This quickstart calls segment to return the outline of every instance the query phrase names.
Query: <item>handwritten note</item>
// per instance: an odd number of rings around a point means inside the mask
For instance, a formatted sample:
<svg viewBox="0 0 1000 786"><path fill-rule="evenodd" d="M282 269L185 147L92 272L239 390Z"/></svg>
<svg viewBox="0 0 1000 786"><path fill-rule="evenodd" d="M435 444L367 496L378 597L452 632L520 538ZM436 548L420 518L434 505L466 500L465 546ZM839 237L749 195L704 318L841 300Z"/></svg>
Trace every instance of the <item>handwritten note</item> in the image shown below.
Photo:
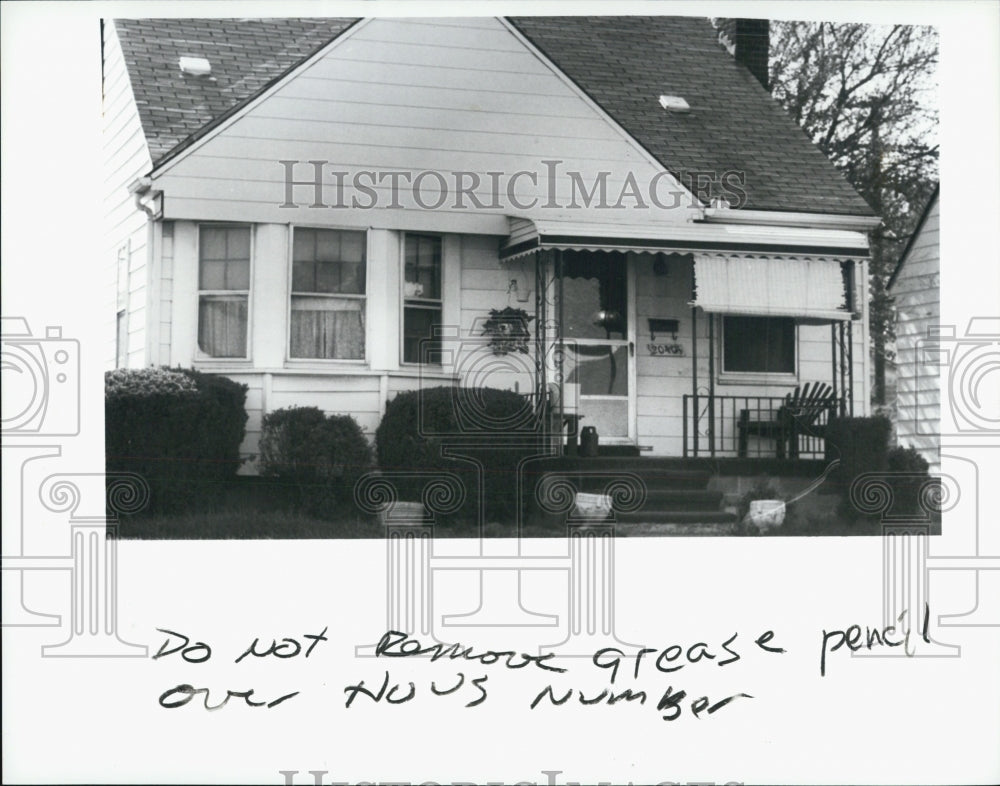
<svg viewBox="0 0 1000 786"><path fill-rule="evenodd" d="M615 646L601 647L586 659L560 659L555 653L533 654L516 650L480 649L470 645L424 641L400 631L386 630L375 647L374 656L389 663L374 670L359 661L358 676L349 677L340 685L346 709L365 703L389 707L415 701L447 701L456 707L473 708L489 702L492 676L498 671L522 674L524 708L529 711L542 707L582 707L632 705L652 708L662 721L706 718L735 703L757 698L742 691L717 696L694 686L711 680L712 670L789 654L775 630L767 629L748 636L736 631L721 641L696 640L671 643L662 647L643 647L628 651ZM910 614L904 610L892 624L872 627L853 624L842 628L824 629L817 635L818 669L820 678L826 676L833 653L900 647L906 655L912 655L911 634L915 633ZM158 695L159 706L173 711L193 704L211 712L233 704L268 710L282 706L302 693L297 688L265 697L243 684L240 689L197 687L193 682L177 684ZM248 661L320 660L331 644L325 628L282 639L254 637L232 660L235 671ZM174 630L157 628L166 638L152 660L177 659L195 669L216 656L210 644ZM422 662L428 673L423 681L395 679L391 663L400 659ZM927 642L930 611L925 604L918 634ZM600 674L607 685L593 687L593 675Z"/></svg>

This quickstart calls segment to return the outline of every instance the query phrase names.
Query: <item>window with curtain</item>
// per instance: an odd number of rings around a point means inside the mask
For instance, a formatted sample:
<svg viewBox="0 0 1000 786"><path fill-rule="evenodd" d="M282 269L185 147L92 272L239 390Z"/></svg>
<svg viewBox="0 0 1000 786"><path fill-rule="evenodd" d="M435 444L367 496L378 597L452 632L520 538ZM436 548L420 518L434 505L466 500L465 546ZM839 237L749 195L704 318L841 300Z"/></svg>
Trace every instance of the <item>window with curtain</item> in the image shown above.
<svg viewBox="0 0 1000 786"><path fill-rule="evenodd" d="M295 228L293 239L290 341L290 358L339 359L363 359L365 355L366 238L365 231Z"/></svg>
<svg viewBox="0 0 1000 786"><path fill-rule="evenodd" d="M199 237L199 303L198 344L201 352L211 357L224 358L247 358L248 310L250 279L251 232L250 226L201 226Z"/></svg>
<svg viewBox="0 0 1000 786"><path fill-rule="evenodd" d="M440 340L434 337L434 328L440 326L442 318L442 239L438 236L407 234L405 241L403 359L406 363L441 363Z"/></svg>
<svg viewBox="0 0 1000 786"><path fill-rule="evenodd" d="M725 316L723 322L723 372L773 373L795 374L795 325L793 319L782 317Z"/></svg>

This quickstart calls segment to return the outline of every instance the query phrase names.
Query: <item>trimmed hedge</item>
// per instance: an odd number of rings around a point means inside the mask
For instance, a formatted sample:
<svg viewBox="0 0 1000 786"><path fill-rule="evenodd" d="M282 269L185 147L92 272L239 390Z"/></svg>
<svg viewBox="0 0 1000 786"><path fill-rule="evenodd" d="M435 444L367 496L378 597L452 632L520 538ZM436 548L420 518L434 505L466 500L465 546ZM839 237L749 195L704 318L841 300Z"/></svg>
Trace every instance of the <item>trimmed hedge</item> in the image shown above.
<svg viewBox="0 0 1000 786"><path fill-rule="evenodd" d="M529 400L514 392L490 388L437 387L400 393L387 403L386 411L376 431L376 447L379 466L383 471L436 473L449 472L457 474L464 482L466 502L461 512L466 516L478 516L478 500L484 498L487 518L492 521L513 522L518 509L516 474L519 460L536 452L529 437L535 430L534 414ZM392 477L401 499L420 500L420 493L429 478L404 476ZM482 462L486 487L479 490L476 467L468 462L445 458L441 452L450 445L461 455L467 455ZM491 440L518 435L517 446L490 447Z"/></svg>
<svg viewBox="0 0 1000 786"><path fill-rule="evenodd" d="M372 468L372 449L356 420L348 415L326 415L317 407L293 407L270 412L263 418L260 452L262 474L278 479L295 487L300 507L315 516L330 517L339 505L350 503L353 499L354 486L360 477Z"/></svg>
<svg viewBox="0 0 1000 786"><path fill-rule="evenodd" d="M834 483L840 485L843 495L842 505L844 513L851 509L850 488L856 476L871 472L885 472L887 467L891 422L882 415L869 417L833 417L825 428L826 460L840 459L840 464L830 478Z"/></svg>
<svg viewBox="0 0 1000 786"><path fill-rule="evenodd" d="M183 509L193 500L211 492L215 484L234 477L241 463L239 449L245 434L246 415L245 406L247 387L223 377L187 369L145 368L113 370L105 374L106 468L108 472L124 471L137 473L145 477L151 489L150 510L167 511Z"/></svg>
<svg viewBox="0 0 1000 786"><path fill-rule="evenodd" d="M888 452L887 467L890 473L905 473L905 475L890 476L890 481L893 491L893 512L897 514L922 514L923 511L919 503L920 488L929 478L929 464L918 451L913 448L894 447Z"/></svg>

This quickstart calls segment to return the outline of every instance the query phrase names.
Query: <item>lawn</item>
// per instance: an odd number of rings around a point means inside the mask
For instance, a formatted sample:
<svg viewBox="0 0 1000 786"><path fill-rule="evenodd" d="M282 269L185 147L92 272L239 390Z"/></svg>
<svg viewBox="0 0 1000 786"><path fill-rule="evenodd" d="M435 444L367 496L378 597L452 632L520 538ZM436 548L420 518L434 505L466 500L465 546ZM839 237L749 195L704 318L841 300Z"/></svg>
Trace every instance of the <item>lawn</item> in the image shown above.
<svg viewBox="0 0 1000 786"><path fill-rule="evenodd" d="M337 506L321 517L304 512L298 504L298 489L271 480L257 477L239 477L234 480L198 490L197 501L179 505L169 512L145 512L121 518L117 534L120 539L328 539L383 538L386 532L375 517L363 513L350 503ZM434 527L435 537L471 538L480 536L479 528L468 521L452 519L440 523ZM522 535L532 537L560 537L565 535L565 526L535 525L523 528ZM485 537L511 537L516 535L514 525L491 522L481 532Z"/></svg>
<svg viewBox="0 0 1000 786"><path fill-rule="evenodd" d="M383 538L386 532L375 517L362 513L351 503L340 505L321 516L307 514L298 503L298 490L272 480L256 477L241 477L198 492L196 501L169 512L145 512L121 518L117 537L124 539L328 539ZM883 534L878 520L861 517L843 517L836 513L834 497L820 505L809 504L804 500L792 505L783 525L766 534L777 536L876 536ZM512 523L490 522L481 531L471 521L454 518L437 523L433 530L436 538L514 537L517 533ZM566 527L553 522L532 524L521 529L522 537L566 537ZM727 524L731 528L720 535L757 536L755 531ZM939 516L931 523L930 534L940 534L941 524ZM823 502L823 495L813 501Z"/></svg>

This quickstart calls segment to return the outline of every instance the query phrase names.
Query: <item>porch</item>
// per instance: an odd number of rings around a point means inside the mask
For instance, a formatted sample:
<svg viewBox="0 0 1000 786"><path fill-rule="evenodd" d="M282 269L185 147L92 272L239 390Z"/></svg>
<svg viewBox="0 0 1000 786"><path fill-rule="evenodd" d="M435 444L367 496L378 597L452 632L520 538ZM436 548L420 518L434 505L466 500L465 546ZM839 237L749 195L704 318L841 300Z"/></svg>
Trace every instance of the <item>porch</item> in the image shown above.
<svg viewBox="0 0 1000 786"><path fill-rule="evenodd" d="M811 511L834 511L839 496L827 492L837 491L827 480L828 463L820 459L730 458L680 458L641 456L637 451L627 456L620 447L596 457L557 457L530 462L523 471L530 491L527 524L549 528L575 523L575 513L570 502L576 493L604 495L610 498L612 511L608 521L613 522L619 535L675 535L698 536L731 534L738 523L737 510L741 499L764 474L785 499Z"/></svg>
<svg viewBox="0 0 1000 786"><path fill-rule="evenodd" d="M824 432L830 418L864 412L867 389L863 293L864 263L838 258L807 258L637 249L621 242L614 248L586 249L562 239L557 247L532 251L535 275L534 396L547 404L559 439L553 447L558 454L592 453L595 441L603 451L656 457L819 460L825 456Z"/></svg>

